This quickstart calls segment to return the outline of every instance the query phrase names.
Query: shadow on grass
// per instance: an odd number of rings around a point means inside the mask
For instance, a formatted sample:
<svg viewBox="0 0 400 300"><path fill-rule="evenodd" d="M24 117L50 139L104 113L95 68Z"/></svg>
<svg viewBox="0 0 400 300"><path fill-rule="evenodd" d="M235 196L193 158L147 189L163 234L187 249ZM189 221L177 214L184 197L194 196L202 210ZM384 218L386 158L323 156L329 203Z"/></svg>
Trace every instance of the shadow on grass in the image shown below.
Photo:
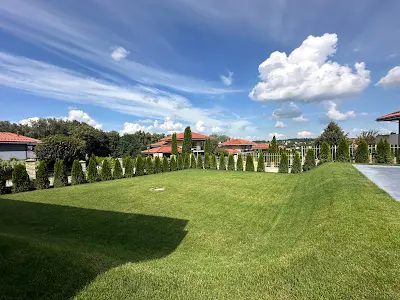
<svg viewBox="0 0 400 300"><path fill-rule="evenodd" d="M188 221L164 217L96 210L55 205L0 199L0 299L66 299L71 297L98 275L109 269L128 262L136 262L160 258L168 255L174 251L186 235L185 227Z"/></svg>

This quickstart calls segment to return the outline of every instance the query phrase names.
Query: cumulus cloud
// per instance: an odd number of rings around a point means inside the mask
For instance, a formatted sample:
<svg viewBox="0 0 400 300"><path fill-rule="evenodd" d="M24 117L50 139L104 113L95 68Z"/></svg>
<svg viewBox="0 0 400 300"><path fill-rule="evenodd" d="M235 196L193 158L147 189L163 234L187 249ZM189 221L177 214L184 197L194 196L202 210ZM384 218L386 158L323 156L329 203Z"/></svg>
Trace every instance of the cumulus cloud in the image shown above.
<svg viewBox="0 0 400 300"><path fill-rule="evenodd" d="M296 122L305 122L309 121L309 119L304 117L305 116L301 115L298 117L292 119Z"/></svg>
<svg viewBox="0 0 400 300"><path fill-rule="evenodd" d="M19 121L19 124L24 125L32 126L32 123L34 123L38 121L39 119L39 117L30 117L32 118L24 119Z"/></svg>
<svg viewBox="0 0 400 300"><path fill-rule="evenodd" d="M157 120L153 123L154 128L159 128L166 131L178 131L183 130L183 124L178 122L179 123L174 123L174 120L170 117L165 117L163 123L159 124Z"/></svg>
<svg viewBox="0 0 400 300"><path fill-rule="evenodd" d="M299 117L303 114L302 113L299 107L293 102L288 102L290 103L284 103L281 108L273 110L272 116L273 118L286 119L290 119L294 118Z"/></svg>
<svg viewBox="0 0 400 300"><path fill-rule="evenodd" d="M116 60L114 61L119 61L125 58L129 55L130 52L125 49L126 48L120 47L116 47L112 53L111 54L112 59Z"/></svg>
<svg viewBox="0 0 400 300"><path fill-rule="evenodd" d="M370 83L370 72L366 70L363 62L355 64L353 69L345 65L341 65L328 59L336 53L336 48L338 39L336 34L329 34L327 33L319 37L310 36L303 41L302 45L291 52L288 56L283 52L273 52L267 60L260 64L259 68L260 78L262 81L257 84L249 94L250 99L261 101L280 100L309 101L318 101L331 99L348 97L362 92Z"/></svg>
<svg viewBox="0 0 400 300"><path fill-rule="evenodd" d="M283 128L287 126L282 122L280 121L277 121L274 127L277 128Z"/></svg>
<svg viewBox="0 0 400 300"><path fill-rule="evenodd" d="M357 115L353 112L355 111L350 111L343 113L338 110L337 105L337 104L332 101L328 101L328 110L326 114L326 115L330 120L337 121L344 121L354 117Z"/></svg>
<svg viewBox="0 0 400 300"><path fill-rule="evenodd" d="M157 120L151 121L153 120L148 119L144 120L139 120L138 123L134 123L126 122L124 123L124 127L122 131L122 134L129 133L127 134L132 134L138 131L153 132L166 132L170 133L178 131L182 131L184 126L183 124L178 122L176 124L174 121L171 117L165 117L163 122L161 123ZM146 126L141 124L143 124L144 123L151 123L153 124Z"/></svg>
<svg viewBox="0 0 400 300"><path fill-rule="evenodd" d="M313 135L313 133L306 131L300 131L302 132L298 132L297 135L299 138L305 138L312 137Z"/></svg>
<svg viewBox="0 0 400 300"><path fill-rule="evenodd" d="M206 129L205 124L204 122L199 120L199 122L198 120L195 126L197 131L200 132L204 132Z"/></svg>
<svg viewBox="0 0 400 300"><path fill-rule="evenodd" d="M276 133L269 133L269 137L271 138L275 137L274 136L278 139L285 136L284 134Z"/></svg>
<svg viewBox="0 0 400 300"><path fill-rule="evenodd" d="M102 124L100 124L97 122L92 118L85 112L81 110L77 110L73 109L74 110L69 110L68 115L65 119L72 121L75 120L77 121L86 123L92 126L97 129L101 129L102 128Z"/></svg>
<svg viewBox="0 0 400 300"><path fill-rule="evenodd" d="M228 76L221 75L220 77L222 82L227 86L230 86L233 82L233 74L235 73L228 71Z"/></svg>
<svg viewBox="0 0 400 300"><path fill-rule="evenodd" d="M387 74L378 81L377 85L382 87L386 89L387 88L399 87L400 85L400 66L395 66L397 67L392 68Z"/></svg>
<svg viewBox="0 0 400 300"><path fill-rule="evenodd" d="M122 134L132 134L138 131L149 131L154 127L152 126L144 126L137 123L133 123L125 122L124 125L124 127L122 131Z"/></svg>

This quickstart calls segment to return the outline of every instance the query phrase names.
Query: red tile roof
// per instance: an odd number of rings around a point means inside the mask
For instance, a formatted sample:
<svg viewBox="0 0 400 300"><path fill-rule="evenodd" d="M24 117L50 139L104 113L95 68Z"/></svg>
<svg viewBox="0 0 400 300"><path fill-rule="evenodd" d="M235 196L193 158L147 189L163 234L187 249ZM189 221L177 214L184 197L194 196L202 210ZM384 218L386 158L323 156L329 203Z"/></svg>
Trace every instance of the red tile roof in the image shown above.
<svg viewBox="0 0 400 300"><path fill-rule="evenodd" d="M151 144L150 146L154 148L162 146L166 144L166 142L162 140L156 143Z"/></svg>
<svg viewBox="0 0 400 300"><path fill-rule="evenodd" d="M400 120L400 111L395 111L397 112L393 112L389 114L382 116L376 119L376 121L389 121Z"/></svg>
<svg viewBox="0 0 400 300"><path fill-rule="evenodd" d="M226 150L231 154L235 154L240 153L242 152L238 149L233 149L227 148L229 149L224 149Z"/></svg>
<svg viewBox="0 0 400 300"><path fill-rule="evenodd" d="M142 153L146 154L163 153L167 154L172 152L172 147L170 146L161 146L159 147L150 149L142 151ZM181 153L182 151L182 150L179 146L178 148L178 152Z"/></svg>
<svg viewBox="0 0 400 300"><path fill-rule="evenodd" d="M27 137L18 134L6 132L0 132L0 143L40 143L40 140Z"/></svg>
<svg viewBox="0 0 400 300"><path fill-rule="evenodd" d="M252 149L268 150L269 146L269 144L265 143L259 143L261 144L257 144L252 147Z"/></svg>
<svg viewBox="0 0 400 300"><path fill-rule="evenodd" d="M238 145L256 145L256 143L247 140L241 139L231 139L231 140L224 142L219 145L223 146Z"/></svg>
<svg viewBox="0 0 400 300"><path fill-rule="evenodd" d="M192 133L192 140L205 140L209 138L210 137L202 134L201 134L193 132ZM184 132L180 133L178 133L176 134L177 138L177 140L183 140L184 138ZM163 139L163 140L167 141L171 141L172 140L172 136L169 136Z"/></svg>

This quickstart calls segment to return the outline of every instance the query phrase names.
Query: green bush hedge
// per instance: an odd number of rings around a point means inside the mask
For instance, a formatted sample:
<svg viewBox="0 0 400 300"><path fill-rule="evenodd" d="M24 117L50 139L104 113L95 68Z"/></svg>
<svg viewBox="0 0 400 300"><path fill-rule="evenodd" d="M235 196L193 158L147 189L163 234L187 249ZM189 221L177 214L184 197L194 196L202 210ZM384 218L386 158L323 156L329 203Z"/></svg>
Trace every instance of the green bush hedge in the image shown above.
<svg viewBox="0 0 400 300"><path fill-rule="evenodd" d="M202 155L198 155L196 165L197 169L203 169L203 162Z"/></svg>
<svg viewBox="0 0 400 300"><path fill-rule="evenodd" d="M125 176L126 178L130 178L134 176L134 168L133 161L130 155L127 155L125 159Z"/></svg>
<svg viewBox="0 0 400 300"><path fill-rule="evenodd" d="M264 156L262 152L260 152L258 156L257 171L258 172L265 172L265 163Z"/></svg>
<svg viewBox="0 0 400 300"><path fill-rule="evenodd" d="M327 142L323 142L321 143L320 158L320 163L332 162L332 155L331 151L330 146Z"/></svg>
<svg viewBox="0 0 400 300"><path fill-rule="evenodd" d="M225 159L225 157L223 153L222 152L219 158L219 166L218 170L226 170Z"/></svg>
<svg viewBox="0 0 400 300"><path fill-rule="evenodd" d="M280 162L278 172L281 173L288 173L289 171L289 161L288 156L286 152L287 151L282 151L281 155L280 156Z"/></svg>
<svg viewBox="0 0 400 300"><path fill-rule="evenodd" d="M29 191L31 187L31 183L28 174L26 170L25 165L21 164L16 164L12 173L12 181L13 185L12 188L12 193L17 193L22 192Z"/></svg>
<svg viewBox="0 0 400 300"><path fill-rule="evenodd" d="M310 170L315 167L315 157L314 150L312 149L308 149L306 155L305 162L303 167L303 171L307 171Z"/></svg>
<svg viewBox="0 0 400 300"><path fill-rule="evenodd" d="M254 162L253 158L251 154L247 154L246 159L246 171L249 172L253 172L255 171L254 166Z"/></svg>
<svg viewBox="0 0 400 300"><path fill-rule="evenodd" d="M346 138L342 138L338 146L336 157L336 161L341 162L350 162L350 155L349 146L347 141Z"/></svg>
<svg viewBox="0 0 400 300"><path fill-rule="evenodd" d="M85 181L85 177L83 172L82 167L79 161L75 159L72 165L71 178L71 184L74 185L83 184Z"/></svg>
<svg viewBox="0 0 400 300"><path fill-rule="evenodd" d="M358 142L358 145L355 157L355 162L358 163L368 163L369 161L369 152L368 145L364 139L362 138L360 138Z"/></svg>
<svg viewBox="0 0 400 300"><path fill-rule="evenodd" d="M243 159L241 154L238 154L238 156L236 164L236 170L239 171L243 171Z"/></svg>
<svg viewBox="0 0 400 300"><path fill-rule="evenodd" d="M99 174L97 168L96 158L94 154L92 154L89 161L87 173L87 180L90 184L99 180Z"/></svg>
<svg viewBox="0 0 400 300"><path fill-rule="evenodd" d="M301 169L302 169L301 165L301 161L300 156L298 152L295 152L294 154L293 163L291 171L291 173L301 173Z"/></svg>
<svg viewBox="0 0 400 300"><path fill-rule="evenodd" d="M146 175L154 174L155 173L154 170L153 160L151 156L147 156L146 159L145 167Z"/></svg>
<svg viewBox="0 0 400 300"><path fill-rule="evenodd" d="M143 159L141 155L138 155L136 159L136 173L135 171L136 176L143 176L144 174L144 163Z"/></svg>
<svg viewBox="0 0 400 300"><path fill-rule="evenodd" d="M162 166L161 161L159 156L156 156L155 158L154 169L154 173L156 173L157 174L162 172Z"/></svg>
<svg viewBox="0 0 400 300"><path fill-rule="evenodd" d="M172 155L170 159L170 167L171 171L176 171L177 169L177 162L174 155Z"/></svg>
<svg viewBox="0 0 400 300"><path fill-rule="evenodd" d="M167 157L165 156L163 156L163 172L168 172L170 171L169 167L169 163Z"/></svg>
<svg viewBox="0 0 400 300"><path fill-rule="evenodd" d="M119 179L123 178L123 172L119 159L115 159L114 162L114 168L113 175L113 179Z"/></svg>
<svg viewBox="0 0 400 300"><path fill-rule="evenodd" d="M35 180L36 185L36 189L48 189L50 185L49 177L47 168L46 164L42 159L39 163L39 165L36 174L36 182Z"/></svg>
<svg viewBox="0 0 400 300"><path fill-rule="evenodd" d="M205 154L204 163L204 168L206 169L210 169L210 155L207 151Z"/></svg>
<svg viewBox="0 0 400 300"><path fill-rule="evenodd" d="M68 179L65 167L63 161L60 159L58 159L55 164L54 167L54 181L53 185L55 188L67 186L68 184Z"/></svg>
<svg viewBox="0 0 400 300"><path fill-rule="evenodd" d="M103 181L107 181L112 179L112 172L110 164L108 159L105 159L102 164L101 173L101 180Z"/></svg>
<svg viewBox="0 0 400 300"><path fill-rule="evenodd" d="M229 154L228 157L228 170L233 171L235 170L235 165L234 156L231 154Z"/></svg>

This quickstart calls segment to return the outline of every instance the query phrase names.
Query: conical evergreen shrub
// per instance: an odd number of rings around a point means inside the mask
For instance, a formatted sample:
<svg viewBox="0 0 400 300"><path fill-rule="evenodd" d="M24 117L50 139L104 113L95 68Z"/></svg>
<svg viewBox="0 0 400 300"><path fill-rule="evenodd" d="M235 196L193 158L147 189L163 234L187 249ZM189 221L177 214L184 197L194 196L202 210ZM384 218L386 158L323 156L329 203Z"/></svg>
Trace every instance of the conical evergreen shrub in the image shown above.
<svg viewBox="0 0 400 300"><path fill-rule="evenodd" d="M238 157L236 163L236 170L239 171L243 171L243 159L241 154L238 154Z"/></svg>
<svg viewBox="0 0 400 300"><path fill-rule="evenodd" d="M280 156L280 162L278 172L281 173L288 173L289 171L289 164L288 157L286 151L282 151L281 155Z"/></svg>
<svg viewBox="0 0 400 300"><path fill-rule="evenodd" d="M168 158L165 156L163 156L163 162L162 166L163 172L168 172L170 171L169 166Z"/></svg>
<svg viewBox="0 0 400 300"><path fill-rule="evenodd" d="M216 168L217 170L217 161L216 156L214 153L211 157L210 166L210 168L215 170Z"/></svg>
<svg viewBox="0 0 400 300"><path fill-rule="evenodd" d="M138 176L143 176L144 174L144 163L143 159L141 155L138 155L136 159L136 170L135 175Z"/></svg>
<svg viewBox="0 0 400 300"><path fill-rule="evenodd" d="M162 167L160 157L156 156L155 158L154 169L154 173L157 174L162 172Z"/></svg>
<svg viewBox="0 0 400 300"><path fill-rule="evenodd" d="M339 144L337 151L336 157L336 161L341 162L350 162L350 155L349 146L347 142L346 138L342 138Z"/></svg>
<svg viewBox="0 0 400 300"><path fill-rule="evenodd" d="M87 173L87 180L90 184L99 180L99 171L98 173L96 158L94 154L92 154L89 161Z"/></svg>
<svg viewBox="0 0 400 300"><path fill-rule="evenodd" d="M28 191L30 190L31 186L30 180L27 172L26 169L25 165L21 164L16 164L12 173L12 181L13 185L12 188L12 193L16 193Z"/></svg>
<svg viewBox="0 0 400 300"><path fill-rule="evenodd" d="M219 165L218 170L226 170L225 159L224 155L222 152L219 158Z"/></svg>
<svg viewBox="0 0 400 300"><path fill-rule="evenodd" d="M184 156L184 169L189 169L190 167L190 158L189 154L183 154Z"/></svg>
<svg viewBox="0 0 400 300"><path fill-rule="evenodd" d="M253 158L251 154L247 154L246 159L246 171L250 172L254 172L254 162Z"/></svg>
<svg viewBox="0 0 400 300"><path fill-rule="evenodd" d="M257 172L265 172L265 163L264 156L262 152L260 152L258 158L257 168Z"/></svg>
<svg viewBox="0 0 400 300"><path fill-rule="evenodd" d="M332 162L332 155L330 147L328 143L327 142L323 142L321 143L320 158L320 163Z"/></svg>
<svg viewBox="0 0 400 300"><path fill-rule="evenodd" d="M127 155L125 159L125 178L130 178L134 176L134 170L133 161L130 155Z"/></svg>
<svg viewBox="0 0 400 300"><path fill-rule="evenodd" d="M177 162L174 155L172 157L171 155L170 162L170 167L171 171L176 171L177 169Z"/></svg>
<svg viewBox="0 0 400 300"><path fill-rule="evenodd" d="M82 184L85 182L85 177L82 168L81 164L78 160L74 160L73 165L72 163L71 178L71 185L75 185Z"/></svg>
<svg viewBox="0 0 400 300"><path fill-rule="evenodd" d="M0 166L0 195L6 193L6 175L5 170L3 166Z"/></svg>
<svg viewBox="0 0 400 300"><path fill-rule="evenodd" d="M356 151L355 160L356 163L368 163L369 161L369 154L368 145L364 139L362 138L360 138L358 142L358 146Z"/></svg>
<svg viewBox="0 0 400 300"><path fill-rule="evenodd" d="M208 152L205 153L204 164L204 168L206 169L210 169L210 156Z"/></svg>
<svg viewBox="0 0 400 300"><path fill-rule="evenodd" d="M315 157L314 150L310 148L310 149L307 150L306 156L305 158L305 162L303 166L303 171L307 171L310 170L315 167Z"/></svg>
<svg viewBox="0 0 400 300"><path fill-rule="evenodd" d="M57 159L55 164L54 167L54 181L53 185L55 188L62 187L66 186L68 183L68 179L65 167L63 162L61 159Z"/></svg>
<svg viewBox="0 0 400 300"><path fill-rule="evenodd" d="M190 159L190 168L194 169L195 167L196 169L196 160L194 154L191 154Z"/></svg>
<svg viewBox="0 0 400 300"><path fill-rule="evenodd" d="M235 169L235 164L234 157L231 153L229 156L228 154L228 170L234 171Z"/></svg>
<svg viewBox="0 0 400 300"><path fill-rule="evenodd" d="M302 169L300 156L298 152L295 152L294 154L293 163L291 171L291 173L301 173L301 171Z"/></svg>
<svg viewBox="0 0 400 300"><path fill-rule="evenodd" d="M36 175L36 189L48 189L50 185L50 184L47 167L44 161L42 159L39 164Z"/></svg>
<svg viewBox="0 0 400 300"><path fill-rule="evenodd" d="M202 155L198 155L196 165L197 169L203 169L203 162Z"/></svg>
<svg viewBox="0 0 400 300"><path fill-rule="evenodd" d="M110 164L108 159L104 159L102 164L101 173L101 180L103 181L107 181L112 179L112 172Z"/></svg>
<svg viewBox="0 0 400 300"><path fill-rule="evenodd" d="M390 149L390 145L387 141L386 139L380 139L380 140L377 145L376 162L379 163L383 163L387 164L392 162L392 154Z"/></svg>
<svg viewBox="0 0 400 300"><path fill-rule="evenodd" d="M177 169L179 170L183 170L184 167L182 155L178 155L177 164Z"/></svg>
<svg viewBox="0 0 400 300"><path fill-rule="evenodd" d="M119 179L123 178L123 172L119 159L115 159L114 162L114 168L113 175L113 179Z"/></svg>
<svg viewBox="0 0 400 300"><path fill-rule="evenodd" d="M154 174L155 173L154 170L153 160L151 156L147 156L146 161L145 167L146 175Z"/></svg>

